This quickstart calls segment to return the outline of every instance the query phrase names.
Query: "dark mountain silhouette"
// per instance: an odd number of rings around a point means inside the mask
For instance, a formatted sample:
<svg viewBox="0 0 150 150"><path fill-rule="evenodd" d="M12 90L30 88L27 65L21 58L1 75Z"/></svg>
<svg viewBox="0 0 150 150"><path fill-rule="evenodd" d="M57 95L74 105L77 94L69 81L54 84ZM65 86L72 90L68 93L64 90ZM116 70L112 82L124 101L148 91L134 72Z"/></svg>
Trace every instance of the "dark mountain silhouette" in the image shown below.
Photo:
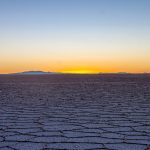
<svg viewBox="0 0 150 150"><path fill-rule="evenodd" d="M26 71L22 72L14 73L12 74L23 75L43 75L56 74L60 74L57 72L51 72L37 71Z"/></svg>

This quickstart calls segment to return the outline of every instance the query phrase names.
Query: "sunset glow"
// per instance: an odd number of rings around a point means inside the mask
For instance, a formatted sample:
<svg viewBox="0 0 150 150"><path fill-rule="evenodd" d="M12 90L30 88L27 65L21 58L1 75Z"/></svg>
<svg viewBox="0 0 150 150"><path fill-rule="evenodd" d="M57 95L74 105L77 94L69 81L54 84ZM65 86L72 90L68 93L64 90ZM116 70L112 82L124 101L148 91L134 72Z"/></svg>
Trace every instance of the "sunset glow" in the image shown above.
<svg viewBox="0 0 150 150"><path fill-rule="evenodd" d="M69 70L67 71L63 71L63 73L70 73L73 74L71 73L76 74L97 74L98 72L99 71L89 70Z"/></svg>
<svg viewBox="0 0 150 150"><path fill-rule="evenodd" d="M122 1L118 0L46 0L43 2L40 0L26 0L22 1L18 0L13 1L11 0L1 0L0 5L0 73L7 73L20 72L30 70L37 70L67 73L75 73L82 74L97 73L101 72L105 73L118 72L124 72L137 73L150 72L150 28L150 0L126 0Z"/></svg>

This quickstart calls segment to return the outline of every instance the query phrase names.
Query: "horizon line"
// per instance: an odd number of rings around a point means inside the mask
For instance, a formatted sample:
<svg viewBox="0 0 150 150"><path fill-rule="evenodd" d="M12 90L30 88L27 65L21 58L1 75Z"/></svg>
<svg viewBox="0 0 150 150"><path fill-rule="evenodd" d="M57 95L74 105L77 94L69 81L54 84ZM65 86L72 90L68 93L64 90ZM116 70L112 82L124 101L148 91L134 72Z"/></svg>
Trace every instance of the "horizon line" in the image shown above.
<svg viewBox="0 0 150 150"><path fill-rule="evenodd" d="M52 74L50 75L54 74L52 75L57 74L150 74L150 72L123 72L125 71L117 72L76 72L70 71L72 72L67 71L69 72L57 71L47 71L35 70L31 70L29 71L15 72L1 73L0 74L0 75L44 75L44 74L47 75L45 74L49 75ZM27 73L31 73L31 74L25 74ZM36 74L34 74L36 72L38 73ZM42 74L38 74L39 71L39 73L40 73ZM33 74L32 73L33 72L33 73Z"/></svg>

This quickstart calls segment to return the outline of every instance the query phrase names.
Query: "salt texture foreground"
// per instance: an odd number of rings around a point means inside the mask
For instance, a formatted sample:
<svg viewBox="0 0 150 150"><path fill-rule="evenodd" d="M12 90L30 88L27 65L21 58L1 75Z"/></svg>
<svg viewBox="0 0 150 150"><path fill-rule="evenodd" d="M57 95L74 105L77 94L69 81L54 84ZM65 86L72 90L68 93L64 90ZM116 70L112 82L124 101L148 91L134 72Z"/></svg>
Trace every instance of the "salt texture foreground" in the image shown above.
<svg viewBox="0 0 150 150"><path fill-rule="evenodd" d="M103 149L114 150L150 150L150 75L130 75L125 75L36 75L1 75L0 78L0 150L63 150L99 150Z"/></svg>

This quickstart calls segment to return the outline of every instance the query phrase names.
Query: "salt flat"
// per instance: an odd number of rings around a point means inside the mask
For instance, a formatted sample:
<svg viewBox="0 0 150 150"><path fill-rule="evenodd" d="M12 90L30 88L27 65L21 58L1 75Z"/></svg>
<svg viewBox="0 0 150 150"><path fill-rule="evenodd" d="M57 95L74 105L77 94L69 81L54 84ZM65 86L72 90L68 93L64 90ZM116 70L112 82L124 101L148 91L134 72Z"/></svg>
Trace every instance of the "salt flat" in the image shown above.
<svg viewBox="0 0 150 150"><path fill-rule="evenodd" d="M68 150L98 150L102 149L115 150L150 150L150 75L147 74L143 75L132 75L121 75L1 75L0 78L0 150L57 150L61 149Z"/></svg>

